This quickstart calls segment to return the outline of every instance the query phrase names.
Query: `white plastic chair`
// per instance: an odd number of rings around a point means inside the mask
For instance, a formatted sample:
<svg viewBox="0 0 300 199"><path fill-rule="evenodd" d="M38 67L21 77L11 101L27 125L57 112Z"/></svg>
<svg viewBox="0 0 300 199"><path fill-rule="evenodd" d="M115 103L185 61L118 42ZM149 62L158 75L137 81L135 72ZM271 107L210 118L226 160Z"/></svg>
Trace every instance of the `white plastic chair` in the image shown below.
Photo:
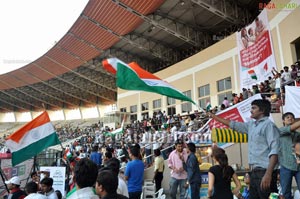
<svg viewBox="0 0 300 199"><path fill-rule="evenodd" d="M142 191L140 199L144 199L143 194L143 193Z"/></svg>
<svg viewBox="0 0 300 199"><path fill-rule="evenodd" d="M153 181L149 179L145 179L147 180L144 180L144 186L150 186L154 185Z"/></svg>
<svg viewBox="0 0 300 199"><path fill-rule="evenodd" d="M164 194L162 195L161 195L159 199L165 199L166 197L166 195Z"/></svg>
<svg viewBox="0 0 300 199"><path fill-rule="evenodd" d="M161 188L155 193L157 197L157 199L159 199L163 194L163 190L164 192L163 188Z"/></svg>
<svg viewBox="0 0 300 199"><path fill-rule="evenodd" d="M151 198L155 199L156 198L155 193L155 184L151 185L145 186L143 188L143 194L144 198L143 196L144 199L147 198Z"/></svg>

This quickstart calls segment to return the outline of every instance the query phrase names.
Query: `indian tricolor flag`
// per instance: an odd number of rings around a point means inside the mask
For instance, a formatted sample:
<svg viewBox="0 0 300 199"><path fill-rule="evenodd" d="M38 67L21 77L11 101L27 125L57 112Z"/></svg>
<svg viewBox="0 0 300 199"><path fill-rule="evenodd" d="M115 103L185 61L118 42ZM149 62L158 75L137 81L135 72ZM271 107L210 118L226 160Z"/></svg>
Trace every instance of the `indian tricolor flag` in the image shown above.
<svg viewBox="0 0 300 199"><path fill-rule="evenodd" d="M175 88L165 81L159 78L145 70L141 68L138 64L134 62L127 64L116 58L111 58L103 61L102 63L105 69L110 72L116 75L116 79L117 87L127 90L135 90L151 92L157 93L163 95L184 101L189 101L196 105L194 101Z"/></svg>
<svg viewBox="0 0 300 199"><path fill-rule="evenodd" d="M6 145L10 150L12 154L12 165L14 166L22 162L31 158L50 146L60 144L60 142L54 128L46 111L40 115L8 137L6 141Z"/></svg>
<svg viewBox="0 0 300 199"><path fill-rule="evenodd" d="M248 73L250 75L251 79L253 79L257 80L258 79L256 74L254 70L252 69L253 70L249 70Z"/></svg>
<svg viewBox="0 0 300 199"><path fill-rule="evenodd" d="M66 160L71 158L72 156L72 154L69 148L65 150L63 158Z"/></svg>

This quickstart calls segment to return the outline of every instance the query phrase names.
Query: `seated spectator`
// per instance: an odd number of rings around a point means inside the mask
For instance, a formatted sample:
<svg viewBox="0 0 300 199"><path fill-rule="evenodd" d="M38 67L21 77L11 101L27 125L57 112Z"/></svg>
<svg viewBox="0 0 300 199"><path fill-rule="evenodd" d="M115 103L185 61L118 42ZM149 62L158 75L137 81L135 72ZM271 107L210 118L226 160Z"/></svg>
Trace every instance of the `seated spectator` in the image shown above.
<svg viewBox="0 0 300 199"><path fill-rule="evenodd" d="M243 88L242 91L243 99L245 99L243 100L248 99L249 95L248 96L248 92L246 88Z"/></svg>
<svg viewBox="0 0 300 199"><path fill-rule="evenodd" d="M237 104L239 102L239 98L236 93L234 93L232 94L233 100L233 105Z"/></svg>
<svg viewBox="0 0 300 199"><path fill-rule="evenodd" d="M220 110L225 110L226 108L227 107L223 104L221 104Z"/></svg>
<svg viewBox="0 0 300 199"><path fill-rule="evenodd" d="M224 103L226 109L227 108L231 105L230 104L228 100L227 97L224 97L224 99L222 103L223 105Z"/></svg>
<svg viewBox="0 0 300 199"><path fill-rule="evenodd" d="M244 176L244 180L246 187L245 186L242 195L241 193L242 199L249 199L249 195L250 183L251 178L250 180L250 174L248 173L247 172Z"/></svg>
<svg viewBox="0 0 300 199"><path fill-rule="evenodd" d="M46 199L48 198L44 195L37 193L38 191L38 184L33 181L29 182L28 182L25 187L25 190L28 195L24 198L27 199Z"/></svg>

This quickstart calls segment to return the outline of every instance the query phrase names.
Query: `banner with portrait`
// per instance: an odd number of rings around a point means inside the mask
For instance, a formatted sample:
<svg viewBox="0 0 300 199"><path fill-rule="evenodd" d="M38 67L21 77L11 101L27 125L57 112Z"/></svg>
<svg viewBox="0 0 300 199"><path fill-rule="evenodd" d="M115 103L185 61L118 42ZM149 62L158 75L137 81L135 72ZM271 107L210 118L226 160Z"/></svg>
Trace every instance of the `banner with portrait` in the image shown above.
<svg viewBox="0 0 300 199"><path fill-rule="evenodd" d="M273 76L271 71L274 66L275 70L277 68L275 60L274 52L272 44L270 28L265 8L256 19L249 25L241 29L241 31L237 32L237 42L239 63L241 88L250 88L254 85L267 80L269 76Z"/></svg>

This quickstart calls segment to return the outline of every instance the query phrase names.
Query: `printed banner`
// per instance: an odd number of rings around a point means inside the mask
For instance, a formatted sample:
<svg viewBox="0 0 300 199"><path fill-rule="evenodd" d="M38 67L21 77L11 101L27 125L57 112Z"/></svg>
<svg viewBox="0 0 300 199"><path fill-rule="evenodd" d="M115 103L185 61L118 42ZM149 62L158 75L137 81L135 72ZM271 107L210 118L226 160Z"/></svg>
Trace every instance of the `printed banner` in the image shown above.
<svg viewBox="0 0 300 199"><path fill-rule="evenodd" d="M21 163L13 167L12 166L12 162L10 158L8 159L1 159L1 164L2 174L5 179L6 180L7 180L15 176L17 176L20 178L21 184L21 185L22 190L25 186L27 182L30 177L30 175L33 165L33 159L28 160ZM7 191L5 187L4 183L1 178L0 183L0 198L2 198L6 195L8 195Z"/></svg>
<svg viewBox="0 0 300 199"><path fill-rule="evenodd" d="M257 94L241 102L222 111L216 114L217 115L223 118L240 122L247 122L251 120L252 120L250 111L251 109L251 102L257 99L262 99L261 96L261 94ZM209 125L210 125L210 129L215 128L228 128L227 126L222 124L223 123L218 122L215 120L210 120Z"/></svg>
<svg viewBox="0 0 300 199"><path fill-rule="evenodd" d="M286 96L285 101L284 112L292 112L295 116L296 118L300 118L300 87L290 86L285 86L285 90Z"/></svg>
<svg viewBox="0 0 300 199"><path fill-rule="evenodd" d="M241 29L241 31L237 33L237 42L239 63L241 88L251 88L255 84L262 82L268 79L269 76L273 76L271 71L272 71L273 66L276 70L276 65L274 53L271 39L271 35L266 10L264 9L256 19L249 25Z"/></svg>
<svg viewBox="0 0 300 199"><path fill-rule="evenodd" d="M40 171L46 171L50 172L50 176L53 180L53 186L52 186L54 190L58 190L63 194L61 195L65 196L65 184L66 168L64 167L50 167L42 166L44 167L40 167Z"/></svg>

